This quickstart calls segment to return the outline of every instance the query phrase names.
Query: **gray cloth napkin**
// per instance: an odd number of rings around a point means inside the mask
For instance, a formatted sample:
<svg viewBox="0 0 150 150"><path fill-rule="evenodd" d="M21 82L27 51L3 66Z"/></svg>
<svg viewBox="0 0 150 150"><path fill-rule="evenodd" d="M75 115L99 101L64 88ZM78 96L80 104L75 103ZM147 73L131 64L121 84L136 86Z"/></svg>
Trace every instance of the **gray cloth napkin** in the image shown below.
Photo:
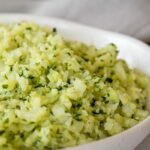
<svg viewBox="0 0 150 150"><path fill-rule="evenodd" d="M41 15L51 16L65 19L89 25L108 30L110 30L127 34L135 37L145 41L146 42L150 42L150 0L94 0L0 0L0 12L8 12L13 13L11 12L20 13L29 13Z"/></svg>

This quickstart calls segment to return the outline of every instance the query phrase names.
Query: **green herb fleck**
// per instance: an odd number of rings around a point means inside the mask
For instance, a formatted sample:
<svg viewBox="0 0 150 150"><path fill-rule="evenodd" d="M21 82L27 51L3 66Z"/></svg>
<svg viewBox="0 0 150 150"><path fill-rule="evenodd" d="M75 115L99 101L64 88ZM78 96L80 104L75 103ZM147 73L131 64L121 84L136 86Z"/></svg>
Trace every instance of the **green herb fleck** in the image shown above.
<svg viewBox="0 0 150 150"><path fill-rule="evenodd" d="M57 32L57 29L55 27L51 30L55 33Z"/></svg>
<svg viewBox="0 0 150 150"><path fill-rule="evenodd" d="M2 86L5 90L6 88L7 90L8 86L7 84L3 84Z"/></svg>

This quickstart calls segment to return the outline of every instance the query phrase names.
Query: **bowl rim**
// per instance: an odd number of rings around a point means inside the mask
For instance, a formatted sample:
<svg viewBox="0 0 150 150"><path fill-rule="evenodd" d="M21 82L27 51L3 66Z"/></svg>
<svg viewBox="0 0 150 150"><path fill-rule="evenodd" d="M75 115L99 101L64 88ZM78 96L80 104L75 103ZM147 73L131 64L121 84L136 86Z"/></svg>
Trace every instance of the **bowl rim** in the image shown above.
<svg viewBox="0 0 150 150"><path fill-rule="evenodd" d="M34 20L36 23L38 19L43 20L44 20L44 24L47 25L48 25L48 22L54 22L54 24L58 23L65 24L68 26L72 26L78 29L79 28L83 28L88 31L94 32L100 32L103 34L109 34L114 36L114 35L121 38L125 38L128 40L132 40L130 41L135 42L138 44L142 47L143 47L143 50L149 53L150 53L150 46L147 44L139 40L128 35L111 31L98 28L78 23L77 23L70 21L54 17L49 16L37 15L32 14L14 13L1 13L0 16L0 23L2 22L1 20L8 20L9 17L11 22L13 20L18 21L29 19L27 20ZM94 143L99 143L99 144L106 140L110 140L113 138L115 138L120 137L129 133L137 132L136 131L140 128L138 127L143 128L146 124L150 124L150 114L148 117L141 121L137 124L136 125L121 132L112 136L106 137L106 138L95 141L94 141L87 143L79 145L76 145L72 147L68 147L64 149L68 150L74 148L79 147L83 145L86 145ZM6 18L8 19L3 19ZM3 21L5 22L7 21Z"/></svg>

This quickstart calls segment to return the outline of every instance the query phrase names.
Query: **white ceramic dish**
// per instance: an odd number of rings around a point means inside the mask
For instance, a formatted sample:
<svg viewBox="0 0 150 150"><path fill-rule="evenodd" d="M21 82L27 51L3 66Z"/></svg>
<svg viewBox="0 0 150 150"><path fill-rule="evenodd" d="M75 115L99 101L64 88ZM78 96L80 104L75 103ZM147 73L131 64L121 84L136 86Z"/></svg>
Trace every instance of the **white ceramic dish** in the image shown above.
<svg viewBox="0 0 150 150"><path fill-rule="evenodd" d="M47 25L51 27L55 27L59 29L57 30L62 33L65 38L75 40L81 41L89 44L93 44L97 46L97 47L101 47L108 43L115 43L118 47L120 51L119 57L124 58L128 63L131 67L135 67L138 68L143 71L148 75L150 76L150 66L149 68L150 60L150 47L147 45L131 37L120 34L102 30L89 27L54 18L43 17L39 16L28 15L16 14L1 14L0 17L0 23L5 22L20 21L25 20L34 21L42 25ZM67 150L92 150L90 149L97 150L133 150L150 132L150 116L137 125L121 133L114 136L87 144L78 146L71 148L67 148ZM150 111L150 95L149 97L147 107Z"/></svg>

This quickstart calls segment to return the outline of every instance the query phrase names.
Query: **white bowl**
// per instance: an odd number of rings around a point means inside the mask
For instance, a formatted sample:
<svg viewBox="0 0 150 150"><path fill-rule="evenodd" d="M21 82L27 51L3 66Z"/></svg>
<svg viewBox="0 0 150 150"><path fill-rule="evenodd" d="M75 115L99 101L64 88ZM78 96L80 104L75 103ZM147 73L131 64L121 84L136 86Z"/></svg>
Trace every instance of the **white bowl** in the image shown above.
<svg viewBox="0 0 150 150"><path fill-rule="evenodd" d="M102 30L89 27L54 18L38 16L29 15L15 14L1 14L0 17L0 23L5 22L20 21L25 20L34 21L42 25L47 25L51 27L55 27L59 29L57 30L62 33L65 38L75 40L81 41L89 44L93 44L97 47L101 47L109 43L115 43L118 47L120 51L119 57L124 58L128 63L131 67L135 67L138 68L143 71L148 75L150 76L150 70L149 66L150 60L150 47L142 42L140 41L125 35L120 34ZM76 146L71 148L67 148L67 150L92 150L90 149L97 150L133 150L150 132L150 116L137 125L121 133L105 139L97 141L87 144ZM150 95L149 97L147 107L150 111Z"/></svg>

